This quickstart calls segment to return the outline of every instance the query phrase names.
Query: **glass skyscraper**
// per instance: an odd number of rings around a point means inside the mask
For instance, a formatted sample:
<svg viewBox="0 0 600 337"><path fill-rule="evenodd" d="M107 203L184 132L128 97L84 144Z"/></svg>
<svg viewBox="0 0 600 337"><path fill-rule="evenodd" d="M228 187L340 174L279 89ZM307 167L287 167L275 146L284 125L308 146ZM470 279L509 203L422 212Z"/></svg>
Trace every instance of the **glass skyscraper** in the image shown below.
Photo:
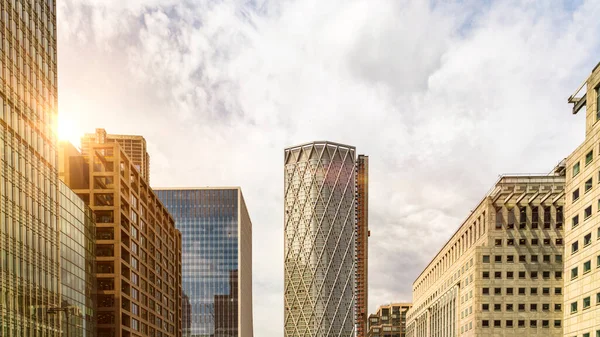
<svg viewBox="0 0 600 337"><path fill-rule="evenodd" d="M156 194L174 218L177 228L182 232L182 283L184 303L183 321L182 328L184 337L251 337L253 333L252 302L252 226L240 188L199 188L197 189L155 189Z"/></svg>
<svg viewBox="0 0 600 337"><path fill-rule="evenodd" d="M69 310L68 319L63 315L63 329L65 336L92 337L96 336L96 319L95 286L96 280L94 267L95 263L95 224L92 217L92 211L79 197L61 181L59 185L60 195L60 226L61 230L60 239L61 271L61 307Z"/></svg>
<svg viewBox="0 0 600 337"><path fill-rule="evenodd" d="M59 284L60 262L59 253L58 202L58 175L56 165L57 76L56 1L36 0L0 0L1 13L0 18L0 116L0 335L26 337L34 336L55 337L61 334L58 315L46 315L46 309L60 306Z"/></svg>

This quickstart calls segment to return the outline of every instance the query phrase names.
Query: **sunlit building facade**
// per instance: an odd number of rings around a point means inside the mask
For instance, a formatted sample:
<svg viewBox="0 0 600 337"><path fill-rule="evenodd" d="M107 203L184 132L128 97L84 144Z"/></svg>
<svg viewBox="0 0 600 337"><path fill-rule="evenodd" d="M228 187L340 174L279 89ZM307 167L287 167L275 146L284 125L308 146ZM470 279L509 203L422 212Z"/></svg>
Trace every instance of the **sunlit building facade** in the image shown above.
<svg viewBox="0 0 600 337"><path fill-rule="evenodd" d="M566 220L565 237L566 244L565 248L565 336L572 337L600 337L600 159L600 62L585 81L579 91L584 88L583 97L575 97L578 93L570 97L569 102L574 103L573 114L584 110L586 117L585 141L567 158L567 165L565 201L565 216Z"/></svg>
<svg viewBox="0 0 600 337"><path fill-rule="evenodd" d="M2 11L0 19L2 29L0 85L0 336L36 336L55 337L61 335L59 315L45 315L47 308L60 307L60 270L58 212L59 189L56 162L57 91L56 14L56 1L18 1L0 0Z"/></svg>
<svg viewBox="0 0 600 337"><path fill-rule="evenodd" d="M357 159L356 170L356 236L355 252L356 256L355 277L356 327L356 337L366 337L368 328L367 322L368 316L368 239L370 235L368 224L368 202L369 198L368 187L369 157L364 155L359 155Z"/></svg>
<svg viewBox="0 0 600 337"><path fill-rule="evenodd" d="M93 143L85 156L68 143L61 143L59 157L61 179L92 209L96 223L96 281L97 331L98 337L180 337L182 320L181 263L181 234L175 227L174 220L127 155L116 142Z"/></svg>
<svg viewBox="0 0 600 337"><path fill-rule="evenodd" d="M307 336L316 337L334 336L343 337L354 336L356 320L355 308L356 206L356 152L355 147L324 141L310 143L286 148L284 158L284 336L289 337Z"/></svg>
<svg viewBox="0 0 600 337"><path fill-rule="evenodd" d="M96 337L96 307L95 288L96 284L95 265L95 224L92 213L88 206L72 191L63 183L63 182L59 182L60 196L60 219L61 291L61 308L68 310L68 314L63 317L62 328L66 336L91 337Z"/></svg>
<svg viewBox="0 0 600 337"><path fill-rule="evenodd" d="M176 225L182 234L182 266L183 292L188 298L188 313L184 313L184 322L183 337L199 337L203 336L220 337L253 337L252 285L252 225L240 187L232 188L195 188L179 189L163 188L155 189L155 193L172 215Z"/></svg>
<svg viewBox="0 0 600 337"><path fill-rule="evenodd" d="M502 176L413 283L413 306L407 315L407 337L539 336L550 337L563 337L563 281L564 221L565 163L561 162L550 174Z"/></svg>

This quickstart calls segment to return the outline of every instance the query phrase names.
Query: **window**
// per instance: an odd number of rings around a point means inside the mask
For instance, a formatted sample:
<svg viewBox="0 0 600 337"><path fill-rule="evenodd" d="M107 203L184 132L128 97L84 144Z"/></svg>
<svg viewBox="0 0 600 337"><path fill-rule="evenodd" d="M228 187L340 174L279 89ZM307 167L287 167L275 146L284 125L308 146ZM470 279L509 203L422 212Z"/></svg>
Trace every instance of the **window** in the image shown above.
<svg viewBox="0 0 600 337"><path fill-rule="evenodd" d="M506 294L509 295L513 295L514 293L514 289L512 288L506 288Z"/></svg>
<svg viewBox="0 0 600 337"><path fill-rule="evenodd" d="M494 311L501 311L501 304L494 304Z"/></svg>
<svg viewBox="0 0 600 337"><path fill-rule="evenodd" d="M551 245L551 240L549 239L543 239L543 242L544 246L548 246Z"/></svg>
<svg viewBox="0 0 600 337"><path fill-rule="evenodd" d="M488 255L483 255L483 263L489 263L490 261L490 256Z"/></svg>
<svg viewBox="0 0 600 337"><path fill-rule="evenodd" d="M571 279L574 279L578 277L578 267L574 267L576 268L572 268L571 273Z"/></svg>
<svg viewBox="0 0 600 337"><path fill-rule="evenodd" d="M560 271L555 271L555 278L558 279L562 279L562 272Z"/></svg>
<svg viewBox="0 0 600 337"><path fill-rule="evenodd" d="M506 327L513 327L513 321L511 320L507 320L506 323Z"/></svg>
<svg viewBox="0 0 600 337"><path fill-rule="evenodd" d="M519 262L524 262L522 263L526 262L526 255L519 255Z"/></svg>
<svg viewBox="0 0 600 337"><path fill-rule="evenodd" d="M542 320L542 327L545 328L549 328L549 320Z"/></svg>
<svg viewBox="0 0 600 337"><path fill-rule="evenodd" d="M562 262L562 255L555 255L555 262Z"/></svg>
<svg viewBox="0 0 600 337"><path fill-rule="evenodd" d="M572 243L572 254L576 253L578 250L578 241L576 241Z"/></svg>
<svg viewBox="0 0 600 337"><path fill-rule="evenodd" d="M489 327L489 320L482 320L482 326L485 327Z"/></svg>
<svg viewBox="0 0 600 337"><path fill-rule="evenodd" d="M576 308L578 307L577 302L573 302L572 304L571 302L571 313L573 313L577 312L578 309Z"/></svg>
<svg viewBox="0 0 600 337"><path fill-rule="evenodd" d="M533 295L537 295L538 293L538 289L534 287L532 288L530 288L530 294Z"/></svg>
<svg viewBox="0 0 600 337"><path fill-rule="evenodd" d="M502 277L502 272L495 272L494 274L494 278L497 279L501 279Z"/></svg>
<svg viewBox="0 0 600 337"><path fill-rule="evenodd" d="M531 274L531 278L533 279L537 279L538 277L538 272L536 271L532 271Z"/></svg>
<svg viewBox="0 0 600 337"><path fill-rule="evenodd" d="M483 279L489 279L490 273L489 275L489 271L484 271L482 275Z"/></svg>
<svg viewBox="0 0 600 337"><path fill-rule="evenodd" d="M591 217L592 213L592 207L591 205L586 208L585 207L584 214L584 219L589 219L587 218Z"/></svg>
<svg viewBox="0 0 600 337"><path fill-rule="evenodd" d="M514 275L514 272L510 271L506 273L506 277L509 279L513 279Z"/></svg>
<svg viewBox="0 0 600 337"><path fill-rule="evenodd" d="M510 263L514 263L514 256L512 255L507 255L507 262Z"/></svg>
<svg viewBox="0 0 600 337"><path fill-rule="evenodd" d="M519 271L519 279L525 279L525 271Z"/></svg>
<svg viewBox="0 0 600 337"><path fill-rule="evenodd" d="M591 305L591 298L588 296L583 299L583 308L584 310L589 308Z"/></svg>
<svg viewBox="0 0 600 337"><path fill-rule="evenodd" d="M543 255L543 262L545 262L549 263L550 261L550 255Z"/></svg>
<svg viewBox="0 0 600 337"><path fill-rule="evenodd" d="M537 320L530 320L530 327L537 327Z"/></svg>
<svg viewBox="0 0 600 337"><path fill-rule="evenodd" d="M542 294L545 295L550 295L550 288L546 287L545 287L543 288L542 289Z"/></svg>
<svg viewBox="0 0 600 337"><path fill-rule="evenodd" d="M519 239L519 245L520 245L522 246L527 244L527 239L523 238L521 239Z"/></svg>
<svg viewBox="0 0 600 337"><path fill-rule="evenodd" d="M496 255L495 258L495 262L498 263L502 263L502 255Z"/></svg>
<svg viewBox="0 0 600 337"><path fill-rule="evenodd" d="M523 328L525 327L525 321L523 320L518 320L518 327Z"/></svg>
<svg viewBox="0 0 600 337"><path fill-rule="evenodd" d="M525 295L525 288L518 288L518 294L521 295Z"/></svg>
<svg viewBox="0 0 600 337"><path fill-rule="evenodd" d="M499 320L494 320L494 327L501 327L501 321Z"/></svg>
<svg viewBox="0 0 600 337"><path fill-rule="evenodd" d="M556 303L554 306L554 310L557 311L562 311L562 304L560 303Z"/></svg>
<svg viewBox="0 0 600 337"><path fill-rule="evenodd" d="M482 305L482 311L489 311L489 304L485 303L483 304Z"/></svg>
<svg viewBox="0 0 600 337"><path fill-rule="evenodd" d="M507 246L514 246L514 239L507 239Z"/></svg>
<svg viewBox="0 0 600 337"><path fill-rule="evenodd" d="M495 246L502 246L502 239L495 239Z"/></svg>
<svg viewBox="0 0 600 337"><path fill-rule="evenodd" d="M593 182L592 178L591 178L586 181L584 187L585 185L585 191L586 193L591 190L593 186Z"/></svg>
<svg viewBox="0 0 600 337"><path fill-rule="evenodd" d="M600 305L600 293L597 293L596 296L596 305Z"/></svg>
<svg viewBox="0 0 600 337"><path fill-rule="evenodd" d="M537 311L537 304L530 304L530 311Z"/></svg>
<svg viewBox="0 0 600 337"><path fill-rule="evenodd" d="M550 304L546 303L542 304L542 310L547 312L548 311L550 310Z"/></svg>
<svg viewBox="0 0 600 337"><path fill-rule="evenodd" d="M531 245L535 246L539 244L539 239L534 238L534 239L531 240Z"/></svg>
<svg viewBox="0 0 600 337"><path fill-rule="evenodd" d="M579 175L580 169L580 164L578 161L577 163L573 165L572 172L574 178L578 173Z"/></svg>
<svg viewBox="0 0 600 337"><path fill-rule="evenodd" d="M537 263L538 261L538 255L532 255L531 258L531 262L533 263Z"/></svg>
<svg viewBox="0 0 600 337"><path fill-rule="evenodd" d="M502 293L501 288L495 288L494 290L494 294L497 295L501 295Z"/></svg>
<svg viewBox="0 0 600 337"><path fill-rule="evenodd" d="M513 304L506 304L506 311L513 311Z"/></svg>
<svg viewBox="0 0 600 337"><path fill-rule="evenodd" d="M520 227L521 229L525 228L525 227L527 220L527 211L526 213L527 208L525 207L519 207Z"/></svg>
<svg viewBox="0 0 600 337"><path fill-rule="evenodd" d="M578 188L576 189L572 192L572 202L574 202L578 200L579 198L579 190Z"/></svg>
<svg viewBox="0 0 600 337"><path fill-rule="evenodd" d="M555 290L555 295L561 295L562 293L562 288L558 287L556 287Z"/></svg>
<svg viewBox="0 0 600 337"><path fill-rule="evenodd" d="M584 238L584 246L586 246L590 244L591 244L592 240L592 236L590 232L589 234L585 235Z"/></svg>
<svg viewBox="0 0 600 337"><path fill-rule="evenodd" d="M489 288L483 288L482 291L483 295L489 295Z"/></svg>
<svg viewBox="0 0 600 337"><path fill-rule="evenodd" d="M597 257L597 267L599 267L600 269L600 255L598 256Z"/></svg>
<svg viewBox="0 0 600 337"><path fill-rule="evenodd" d="M590 271L591 269L591 260L587 260L589 261L584 262L583 267L583 273L586 273Z"/></svg>
<svg viewBox="0 0 600 337"><path fill-rule="evenodd" d="M579 217L580 216L576 215L572 218L572 228L574 228L578 226L579 222Z"/></svg>
<svg viewBox="0 0 600 337"><path fill-rule="evenodd" d="M554 320L554 327L556 328L560 328L561 326L561 320Z"/></svg>

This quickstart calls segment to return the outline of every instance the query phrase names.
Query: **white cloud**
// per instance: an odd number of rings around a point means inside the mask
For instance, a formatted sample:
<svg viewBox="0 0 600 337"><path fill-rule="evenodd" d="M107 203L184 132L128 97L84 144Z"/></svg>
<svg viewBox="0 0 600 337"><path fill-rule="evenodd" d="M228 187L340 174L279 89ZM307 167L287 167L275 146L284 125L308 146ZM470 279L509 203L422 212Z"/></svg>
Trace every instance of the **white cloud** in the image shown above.
<svg viewBox="0 0 600 337"><path fill-rule="evenodd" d="M282 215L283 147L321 138L351 144L371 157L371 230L370 309L388 301L409 300L412 281L502 172L546 172L583 139L583 116L572 117L566 99L597 63L600 49L600 22L586 19L600 16L600 4L589 0L574 8L561 3L501 1L481 5L479 1L439 2L378 0L326 1L179 1L169 0L103 1L65 0L58 2L60 118L68 118L84 132L103 126L108 132L144 134L151 147L153 185L168 186L241 185L254 223L254 260L255 330L257 336L281 336L283 321Z"/></svg>

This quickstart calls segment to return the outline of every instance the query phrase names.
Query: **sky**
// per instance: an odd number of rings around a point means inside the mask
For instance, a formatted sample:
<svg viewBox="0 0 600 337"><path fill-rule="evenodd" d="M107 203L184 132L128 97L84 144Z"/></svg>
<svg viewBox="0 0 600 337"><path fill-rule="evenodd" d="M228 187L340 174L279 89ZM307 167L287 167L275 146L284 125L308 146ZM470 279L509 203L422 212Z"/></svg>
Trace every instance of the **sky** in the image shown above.
<svg viewBox="0 0 600 337"><path fill-rule="evenodd" d="M600 19L600 1L540 1L274 0L58 0L59 126L63 137L77 142L80 135L100 127L111 133L144 135L148 143L151 160L151 182L154 187L210 186L241 186L253 224L253 280L255 336L276 337L283 336L283 148L317 139L349 144L370 157L369 310L373 313L380 304L411 300L411 283L503 173L546 173L578 146L584 136L584 114L573 115L567 100L600 60Z"/></svg>

